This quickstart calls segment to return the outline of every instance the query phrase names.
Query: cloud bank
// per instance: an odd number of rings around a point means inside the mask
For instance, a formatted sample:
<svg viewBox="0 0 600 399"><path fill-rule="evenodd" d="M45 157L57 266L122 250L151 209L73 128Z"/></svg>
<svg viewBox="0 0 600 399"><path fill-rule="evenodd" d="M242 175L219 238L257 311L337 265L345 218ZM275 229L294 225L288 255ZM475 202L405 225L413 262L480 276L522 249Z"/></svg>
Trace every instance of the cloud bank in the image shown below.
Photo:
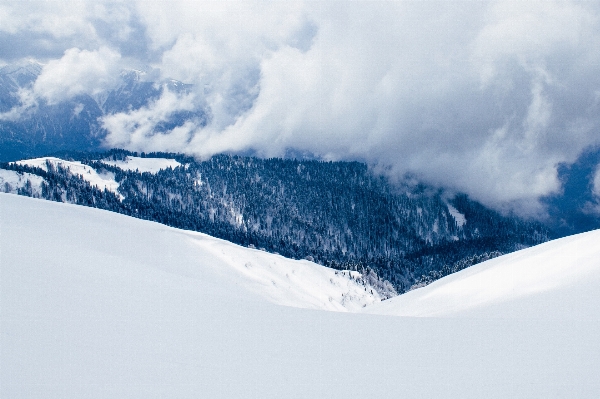
<svg viewBox="0 0 600 399"><path fill-rule="evenodd" d="M290 149L310 152L327 160L361 159L396 177L409 173L428 182L463 191L491 206L529 213L541 212L537 198L560 191L556 168L560 162L573 162L584 149L600 144L600 51L600 10L595 4L565 1L523 2L339 2L252 2L126 1L97 3L73 2L71 8L55 3L39 8L33 2L17 6L10 2L0 2L0 35L9 51L3 53L5 63L24 56L46 58L47 65L34 87L35 95L56 102L79 93L93 93L107 86L116 69L146 65L158 71L163 79L172 78L194 85L194 92L179 96L165 91L162 98L145 108L105 117L104 126L110 131L106 144L142 151L150 150L181 151L204 158L222 151L253 151L263 156L280 156ZM204 106L211 116L208 125L191 121L168 132L153 133L153 126L169 113Z"/></svg>
<svg viewBox="0 0 600 399"><path fill-rule="evenodd" d="M99 94L115 85L118 81L120 70L119 66L120 54L104 46L95 51L82 50L75 48L66 50L63 57L57 60L52 60L44 66L41 73L33 85L33 92L36 97L43 98L50 104L70 99L78 95L85 94L93 96Z"/></svg>

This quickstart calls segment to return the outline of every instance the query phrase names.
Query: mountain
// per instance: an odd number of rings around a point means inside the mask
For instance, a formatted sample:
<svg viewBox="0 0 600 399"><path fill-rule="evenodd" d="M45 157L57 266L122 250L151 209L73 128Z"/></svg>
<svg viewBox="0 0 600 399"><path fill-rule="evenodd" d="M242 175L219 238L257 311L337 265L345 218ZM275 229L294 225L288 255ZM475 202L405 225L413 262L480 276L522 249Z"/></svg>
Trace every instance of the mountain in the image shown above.
<svg viewBox="0 0 600 399"><path fill-rule="evenodd" d="M400 292L424 285L438 278L493 257L546 241L552 234L541 224L498 214L462 195L446 196L442 191L422 186L397 186L371 172L364 163L352 162L329 162L258 158L220 155L203 162L178 154L135 154L121 150L97 154L73 154L69 161L56 158L41 158L4 165L5 169L18 173L34 174L46 180L35 189L42 198L97 207L190 230L199 231L243 245L262 249L296 259L306 258L339 270L372 271ZM13 184L2 190L36 196L33 189ZM379 293L384 297L396 295L393 290L385 289Z"/></svg>
<svg viewBox="0 0 600 399"><path fill-rule="evenodd" d="M515 317L493 318L504 314L475 312L461 316L448 311L444 317L399 317L318 310L322 303L317 290L291 295L294 303L314 304L313 309L280 306L288 287L302 289L294 284L284 285L286 268L315 275L323 290L333 286L334 271L320 272L310 262L286 260L282 257L236 246L207 236L105 211L0 193L0 300L0 348L2 352L0 397L91 398L121 397L132 398L176 397L181 398L356 398L360 397L451 398L562 397L595 398L600 395L596 374L600 364L598 309L599 297L590 289L599 276L597 234L577 236L566 242L560 240L510 255L496 259L495 277L516 287L529 287L529 281L568 281L556 287L536 286L544 295L516 296L508 288L500 291L493 301L507 309L517 309L525 298L538 298L542 312L531 317L525 312ZM447 292L456 291L451 276L401 297L364 307L377 313L377 309L432 288L445 286ZM479 280L461 279L461 289L476 293ZM555 278L550 280L539 260L548 261ZM446 297L463 305L467 297ZM488 261L470 269L487 270ZM537 250L540 257L520 256ZM574 261L562 268L558 259Z"/></svg>
<svg viewBox="0 0 600 399"><path fill-rule="evenodd" d="M104 133L97 119L103 114L96 102L90 96L76 96L75 98L53 105L49 105L44 101L39 101L38 105L32 109L23 110L21 115L16 117L0 119L0 160L15 160L24 157L39 155L54 151L68 149L92 150L99 148ZM0 69L0 112L5 113L19 106L18 94L20 90L31 88L42 70L42 65L34 62L21 65L9 65Z"/></svg>
<svg viewBox="0 0 600 399"><path fill-rule="evenodd" d="M116 86L93 96L83 94L51 105L43 99L38 99L35 106L20 111L18 115L0 118L0 162L11 161L39 156L59 151L97 151L102 149L107 132L102 125L100 118L117 113L134 111L147 106L161 97L165 89L177 93L188 93L193 86L172 80L160 81L151 81L143 71L127 70L121 73ZM29 62L24 64L10 65L0 68L0 113L8 113L20 105L19 91L31 88L42 71L43 65L36 62ZM195 111L185 111L175 112L155 127L158 132L172 129L192 119L200 126L208 121L208 115L203 109Z"/></svg>
<svg viewBox="0 0 600 399"><path fill-rule="evenodd" d="M43 71L44 65L34 61L30 61L0 67L0 163L70 151L96 152L105 151L107 132L102 122L107 117L121 113L127 113L150 107L165 94L165 90L182 95L197 92L197 87L174 80L158 78L152 71L122 70L113 86L91 96L82 94L61 102L50 104L42 98L35 98L35 104L24 108L20 101L20 93L31 91L36 80ZM562 188L561 192L541 198L547 212L547 218L543 221L547 229L553 231L554 236L563 236L600 228L600 174L597 169L600 162L600 150L595 146L583 152L575 162L558 164L558 175ZM211 121L211 111L207 106L197 105L195 110L185 110L172 112L153 125L153 133L167 132L190 121L196 126L205 126ZM286 151L286 158L309 159L311 155L291 148ZM435 242L437 233L432 229L434 225L427 225L420 236L431 234L430 241ZM421 284L436 276L429 275L429 270L424 270ZM451 232L444 231L445 227L440 225L441 235L445 240ZM409 187L408 191L416 191L419 196L418 187ZM454 270L462 266L448 265L450 269ZM502 248L499 252L506 252L514 249ZM251 154L253 150L247 150L246 155Z"/></svg>
<svg viewBox="0 0 600 399"><path fill-rule="evenodd" d="M0 97L2 101L0 103L0 112L6 112L19 104L18 99L15 95L21 88L30 87L35 81L41 72L43 65L36 62L27 62L22 64L8 65L0 68Z"/></svg>

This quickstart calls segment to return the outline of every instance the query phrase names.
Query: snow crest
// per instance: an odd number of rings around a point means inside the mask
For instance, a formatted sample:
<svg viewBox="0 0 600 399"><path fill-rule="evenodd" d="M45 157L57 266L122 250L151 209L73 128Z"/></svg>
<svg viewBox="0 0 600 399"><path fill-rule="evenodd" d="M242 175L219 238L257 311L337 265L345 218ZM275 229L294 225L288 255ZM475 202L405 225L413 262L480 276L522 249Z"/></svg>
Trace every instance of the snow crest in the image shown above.
<svg viewBox="0 0 600 399"><path fill-rule="evenodd" d="M365 291L350 278L307 261L297 261L238 246L210 237L96 209L0 193L0 346L1 351L0 396L4 398L198 398L401 398L600 398L597 371L600 367L599 325L599 231L559 240L485 262L399 297L367 306L373 313L435 315L444 317L398 317L318 311L359 309Z"/></svg>
<svg viewBox="0 0 600 399"><path fill-rule="evenodd" d="M131 156L127 156L124 160L110 160L112 159L102 160L102 163L118 167L123 170L134 171L138 171L141 173L148 172L153 174L163 169L174 168L183 165L174 159L156 158L144 158Z"/></svg>
<svg viewBox="0 0 600 399"><path fill-rule="evenodd" d="M93 168L78 161L68 161L53 157L43 157L39 158L25 160L14 162L17 164L40 168L48 172L48 164L55 168L60 167L69 170L71 174L80 176L84 180L101 190L105 189L114 193L118 194L119 183L116 182L114 178L114 174L109 172L99 173Z"/></svg>

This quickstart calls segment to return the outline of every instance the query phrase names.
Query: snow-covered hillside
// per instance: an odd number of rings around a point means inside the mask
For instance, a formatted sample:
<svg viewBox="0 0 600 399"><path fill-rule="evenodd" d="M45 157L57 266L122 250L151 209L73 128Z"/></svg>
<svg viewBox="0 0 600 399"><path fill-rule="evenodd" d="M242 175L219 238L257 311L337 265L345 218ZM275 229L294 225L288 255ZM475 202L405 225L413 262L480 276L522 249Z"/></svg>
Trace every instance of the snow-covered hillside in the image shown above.
<svg viewBox="0 0 600 399"><path fill-rule="evenodd" d="M296 307L340 311L355 310L381 300L378 293L360 282L360 273L353 272L352 279L349 271L338 271L304 260L293 260L259 250L242 247L201 233L178 230L154 223L135 220L107 212L70 205L65 207L35 201L33 206L38 210L46 208L54 222L61 235L52 245L44 248L42 252L49 254L56 248L66 251L78 252L85 249L91 253L98 252L96 245L110 235L122 242L134 241L132 251L128 252L125 246L123 255L112 252L113 245L106 243L103 247L109 257L131 255L136 258L143 251L146 267L161 269L167 273L178 273L182 267L188 277L197 278L207 272L217 273L219 277L213 283L223 291L242 290L251 297L256 296L276 304ZM12 196L8 198L2 196L2 205L10 207L23 202L22 197ZM10 251L23 244L14 242L1 244L3 250ZM9 225L17 226L18 213L11 218ZM37 242L38 249L48 241L42 239ZM35 220L31 220L31 230L43 228L35 226ZM167 238L164 243L152 234ZM145 247L146 242L153 242L152 246ZM101 256L95 262L103 263ZM71 236L67 242L63 242L67 236ZM8 229L7 234L15 239ZM90 233L79 231L83 228ZM165 259L164 251L169 255Z"/></svg>
<svg viewBox="0 0 600 399"><path fill-rule="evenodd" d="M210 237L104 211L0 193L0 398L155 398L166 397L189 398L507 398L600 398L600 384L596 375L600 365L598 297L588 290L598 280L596 234L583 235L546 248L565 261L578 255L585 271L582 275L552 263L556 279L544 280L548 311L535 317L494 318L475 312L466 317L401 317L314 310L319 309L344 310L341 298L331 293L355 289L362 296L351 280L306 261L292 261L255 250L239 247ZM526 256L513 255L513 262L523 261L518 268L509 261L503 274L498 259L475 267L471 270L496 270L494 278L513 285L496 293L494 303L518 306L525 296L510 295L520 279L545 271L541 266L530 267L525 274L515 270L529 267ZM451 291L454 283L465 280L451 277L398 299L444 286ZM577 309L577 317L552 308L560 300L568 300L565 306ZM387 309L387 301L365 307L375 312ZM547 286L549 281L561 281L568 279L559 289Z"/></svg>
<svg viewBox="0 0 600 399"><path fill-rule="evenodd" d="M30 159L14 162L17 164L41 168L43 170L48 171L48 164L52 165L53 168L61 167L69 170L71 174L81 176L81 178L89 182L93 186L117 193L117 189L119 185L114 179L114 175L111 173L106 173L100 174L93 168L78 161L69 161L54 157L43 157L39 158Z"/></svg>
<svg viewBox="0 0 600 399"><path fill-rule="evenodd" d="M515 318L575 318L594 317L600 313L600 229L590 232L563 238L545 243L484 262L434 282L426 287L417 289L365 311L380 314L404 316Z"/></svg>
<svg viewBox="0 0 600 399"><path fill-rule="evenodd" d="M377 286L383 298L388 298L434 280L499 253L508 253L549 240L553 234L539 223L504 216L473 201L461 193L452 197L421 188L399 187L370 171L367 165L356 162L330 162L284 159L264 159L220 154L203 161L181 154L159 153L147 154L115 149L102 153L63 153L64 159L48 157L16 161L0 166L19 173L37 174L47 181L37 187L41 198L94 207L190 230L199 231L245 246L252 246L293 259L313 259L316 263L338 269L367 270L370 284ZM29 196L32 190L18 192Z"/></svg>
<svg viewBox="0 0 600 399"><path fill-rule="evenodd" d="M33 197L40 197L41 193L41 185L44 180L42 177L29 173L21 173L10 170L0 169L0 192L16 194L18 190L26 188L28 184L31 186L31 193Z"/></svg>
<svg viewBox="0 0 600 399"><path fill-rule="evenodd" d="M42 157L38 158L30 159L15 162L16 164L37 167L47 171L47 166L49 162L54 168L61 167L69 170L71 174L80 176L87 181L93 186L111 191L118 194L119 183L116 182L114 174L109 172L98 173L95 169L78 161L69 161L54 157ZM169 167L173 168L182 165L174 159L154 158L144 158L129 156L122 160L103 160L102 162L119 168L125 170L154 173ZM38 185L42 182L39 180Z"/></svg>
<svg viewBox="0 0 600 399"><path fill-rule="evenodd" d="M174 159L156 158L144 158L131 156L127 156L124 160L102 160L103 163L118 167L123 170L138 171L141 173L147 172L152 173L157 173L160 169L165 169L169 167L174 168L182 165Z"/></svg>

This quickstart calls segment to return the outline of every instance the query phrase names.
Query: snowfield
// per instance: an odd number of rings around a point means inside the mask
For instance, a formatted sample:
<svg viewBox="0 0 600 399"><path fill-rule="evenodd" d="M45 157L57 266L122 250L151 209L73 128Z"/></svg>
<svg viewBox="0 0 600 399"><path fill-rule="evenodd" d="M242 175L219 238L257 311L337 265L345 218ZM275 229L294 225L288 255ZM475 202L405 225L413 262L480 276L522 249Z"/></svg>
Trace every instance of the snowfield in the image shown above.
<svg viewBox="0 0 600 399"><path fill-rule="evenodd" d="M173 159L157 158L145 158L128 156L123 160L103 160L100 162L110 165L115 166L123 170L138 171L141 173L147 172L152 173L156 173L162 169L175 168L182 165L179 162Z"/></svg>
<svg viewBox="0 0 600 399"><path fill-rule="evenodd" d="M447 205L449 212L454 219L458 227L462 227L466 223L466 219L465 215L461 214L455 207L448 203L445 205Z"/></svg>
<svg viewBox="0 0 600 399"><path fill-rule="evenodd" d="M90 183L90 185L95 186L101 190L106 189L114 193L118 194L119 183L114 180L115 177L113 173L108 172L100 174L93 168L78 161L68 161L53 157L43 157L14 162L17 164L40 168L46 172L48 168L46 163L50 163L54 168L61 167L69 170L72 175L80 175L82 179Z"/></svg>
<svg viewBox="0 0 600 399"><path fill-rule="evenodd" d="M115 177L113 173L104 171L100 173L93 168L78 161L69 161L54 157L42 157L39 158L23 160L15 162L17 164L40 168L47 171L47 163L50 163L55 169L59 166L69 170L74 175L79 175L83 179L101 190L105 189L118 195L122 201L123 197L118 191L119 183L115 181ZM115 166L123 170L154 173L169 167L174 168L182 165L174 159L154 158L144 158L127 156L125 160L101 160L104 164ZM31 176L35 176L39 182L37 185L41 184L42 178L34 175L26 174ZM0 191L7 192L1 186ZM0 169L3 172L11 172L9 171ZM0 174L0 180L4 176Z"/></svg>
<svg viewBox="0 0 600 399"><path fill-rule="evenodd" d="M559 240L482 263L402 296L381 303L348 277L306 261L297 261L238 246L198 233L188 232L100 210L0 193L0 397L7 398L506 398L600 398L600 340L600 290L600 232L592 232Z"/></svg>
<svg viewBox="0 0 600 399"><path fill-rule="evenodd" d="M42 177L29 173L21 173L10 170L0 169L0 192L16 194L20 188L25 188L28 181L31 183L32 196L36 197L40 197L42 193L41 185L44 180Z"/></svg>

